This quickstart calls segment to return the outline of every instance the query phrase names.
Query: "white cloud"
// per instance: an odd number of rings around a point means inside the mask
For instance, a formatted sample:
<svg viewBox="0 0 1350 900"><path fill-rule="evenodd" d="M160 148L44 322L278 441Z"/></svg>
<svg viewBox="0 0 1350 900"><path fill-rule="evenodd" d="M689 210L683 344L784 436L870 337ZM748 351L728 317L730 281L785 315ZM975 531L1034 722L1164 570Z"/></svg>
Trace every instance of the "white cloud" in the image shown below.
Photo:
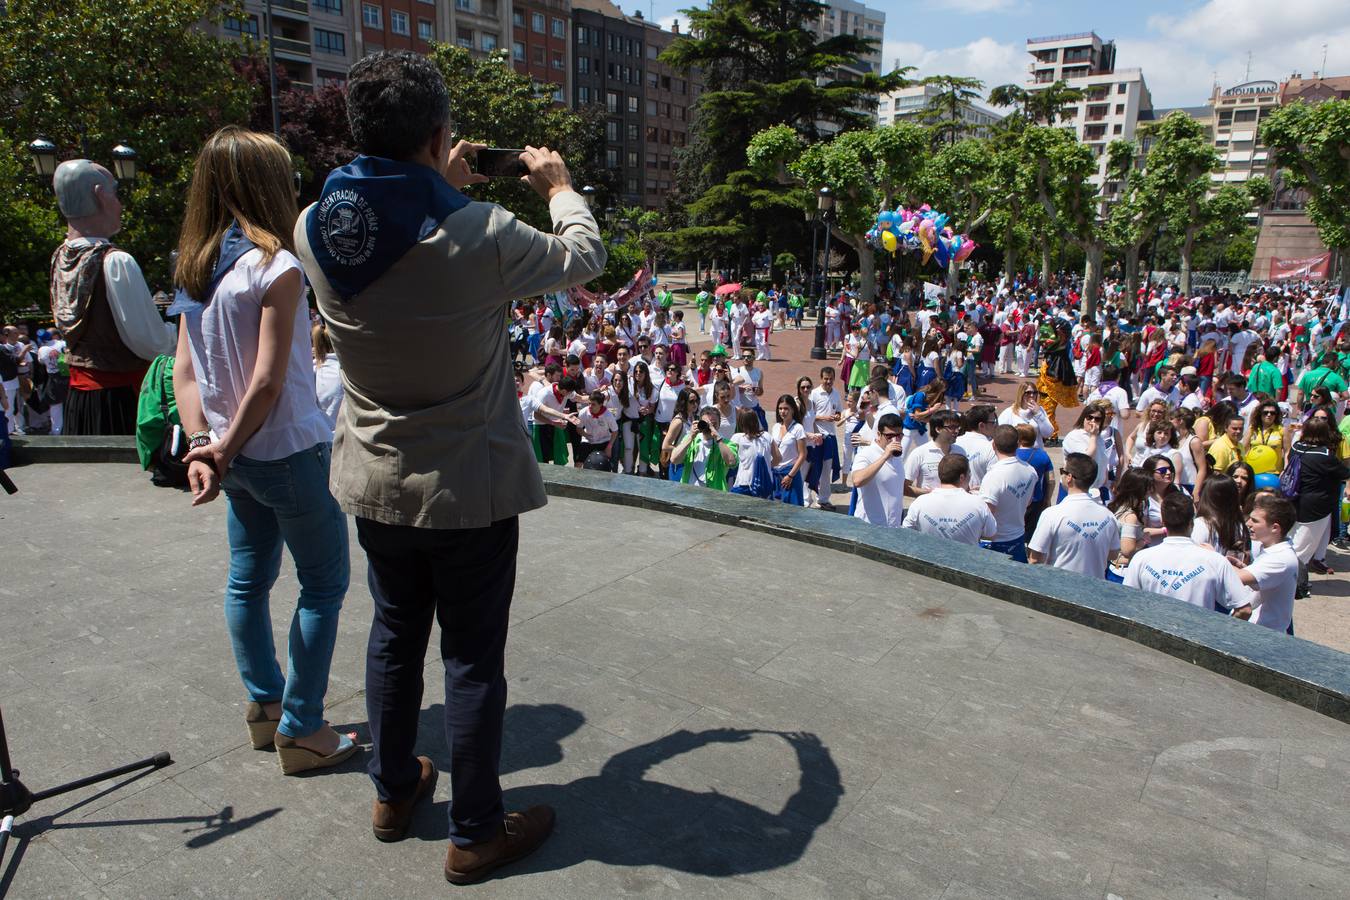
<svg viewBox="0 0 1350 900"><path fill-rule="evenodd" d="M1202 5L1183 15L1155 15L1148 19L1149 29L1167 39L1180 42L1202 42L1205 47L1229 51L1243 51L1293 41L1301 41L1313 32L1350 21L1350 0L1281 0L1277 3L1266 0L1209 0Z"/></svg>
<svg viewBox="0 0 1350 900"><path fill-rule="evenodd" d="M889 71L897 65L917 67L913 77L924 77L932 75L953 75L979 78L984 83L986 90L1005 83L1023 83L1026 79L1030 59L1022 43L1001 43L990 37L984 36L958 47L935 49L911 42L897 41L886 41L883 47L883 71Z"/></svg>
<svg viewBox="0 0 1350 900"><path fill-rule="evenodd" d="M1012 10L1017 4L1015 0L950 0L942 6L943 10L951 10L980 13L999 12Z"/></svg>

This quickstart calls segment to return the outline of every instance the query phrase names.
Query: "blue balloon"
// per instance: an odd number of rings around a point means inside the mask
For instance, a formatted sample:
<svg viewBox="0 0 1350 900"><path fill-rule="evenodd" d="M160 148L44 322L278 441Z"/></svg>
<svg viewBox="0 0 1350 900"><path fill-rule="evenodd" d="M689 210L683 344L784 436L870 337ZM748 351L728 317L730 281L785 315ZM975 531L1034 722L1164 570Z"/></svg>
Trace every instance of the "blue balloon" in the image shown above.
<svg viewBox="0 0 1350 900"><path fill-rule="evenodd" d="M1277 473L1269 472L1256 475L1254 481L1255 488L1260 489L1278 489L1279 485L1280 477Z"/></svg>

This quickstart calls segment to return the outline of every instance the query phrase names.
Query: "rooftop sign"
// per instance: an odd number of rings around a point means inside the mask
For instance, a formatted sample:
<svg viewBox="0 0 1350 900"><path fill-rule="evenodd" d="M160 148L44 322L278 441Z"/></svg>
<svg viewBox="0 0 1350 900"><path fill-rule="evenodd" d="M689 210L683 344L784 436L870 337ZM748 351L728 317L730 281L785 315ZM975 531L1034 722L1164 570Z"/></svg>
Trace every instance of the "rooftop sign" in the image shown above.
<svg viewBox="0 0 1350 900"><path fill-rule="evenodd" d="M1273 93L1279 89L1275 81L1252 81L1235 86L1224 91L1222 97Z"/></svg>

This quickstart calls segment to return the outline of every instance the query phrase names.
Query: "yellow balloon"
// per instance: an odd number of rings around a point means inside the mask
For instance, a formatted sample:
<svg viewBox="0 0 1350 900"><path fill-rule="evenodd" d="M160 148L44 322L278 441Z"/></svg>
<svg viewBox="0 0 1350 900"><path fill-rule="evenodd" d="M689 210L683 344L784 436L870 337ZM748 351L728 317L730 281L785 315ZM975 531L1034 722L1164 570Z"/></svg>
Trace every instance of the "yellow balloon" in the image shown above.
<svg viewBox="0 0 1350 900"><path fill-rule="evenodd" d="M1245 462L1251 466L1256 475L1277 472L1279 459L1277 452L1271 447L1264 445L1259 445L1251 448L1245 458Z"/></svg>
<svg viewBox="0 0 1350 900"><path fill-rule="evenodd" d="M897 239L895 234L889 231L882 233L881 238L884 249L894 254L897 247Z"/></svg>

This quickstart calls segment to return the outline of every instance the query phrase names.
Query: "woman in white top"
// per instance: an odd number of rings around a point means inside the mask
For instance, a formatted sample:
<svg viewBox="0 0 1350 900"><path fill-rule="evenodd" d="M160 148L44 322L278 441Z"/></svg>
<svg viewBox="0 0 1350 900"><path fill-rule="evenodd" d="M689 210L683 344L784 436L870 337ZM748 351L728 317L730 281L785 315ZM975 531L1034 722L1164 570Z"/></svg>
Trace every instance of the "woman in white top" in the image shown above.
<svg viewBox="0 0 1350 900"><path fill-rule="evenodd" d="M708 317L709 321L710 337L713 345L725 344L727 340L727 328L728 322L724 306L717 297L712 304Z"/></svg>
<svg viewBox="0 0 1350 900"><path fill-rule="evenodd" d="M722 379L712 383L709 404L717 409L721 417L717 430L720 439L729 440L736 431L736 411L733 405L734 388L728 379Z"/></svg>
<svg viewBox="0 0 1350 900"><path fill-rule="evenodd" d="M1237 487L1233 478L1223 473L1215 473L1204 481L1196 494L1195 519L1191 536L1196 543L1210 546L1221 555L1236 554L1245 559L1250 550L1251 538L1244 521Z"/></svg>
<svg viewBox="0 0 1350 900"><path fill-rule="evenodd" d="M1036 447L1043 448L1045 439L1054 434L1054 427L1044 409L1039 403L1039 390L1034 382L1026 382L1018 389L1016 397L1012 403L1001 411L998 417L998 424L1016 426L1020 424L1029 424L1036 430Z"/></svg>
<svg viewBox="0 0 1350 900"><path fill-rule="evenodd" d="M338 358L332 347L324 322L320 321L313 326L311 333L311 342L314 360L317 401L331 429L335 431L338 415L344 395Z"/></svg>
<svg viewBox="0 0 1350 900"><path fill-rule="evenodd" d="M1150 488L1145 509L1144 528L1144 537L1150 547L1159 544L1167 537L1166 528L1162 520L1161 504L1168 494L1180 490L1175 486L1176 466L1174 462L1164 455L1155 455L1147 458L1140 470L1149 478Z"/></svg>
<svg viewBox="0 0 1350 900"><path fill-rule="evenodd" d="M322 718L339 614L349 581L348 524L328 489L331 430L317 402L302 267L291 251L296 211L290 154L274 138L230 125L208 139L197 159L180 236L176 280L181 292L173 307L183 315L173 376L177 406L189 439L188 477L195 507L226 493L230 566L224 610L238 669L250 699L245 717L255 749L275 744L284 774L338 764L357 750L352 735L340 736ZM268 598L280 570L283 542L293 556L301 592L289 631L288 670L284 676L276 658Z"/></svg>
<svg viewBox="0 0 1350 900"><path fill-rule="evenodd" d="M698 417L698 412L701 407L701 398L698 391L694 388L686 386L679 392L675 405L675 413L666 430L661 449L661 457L667 463L668 480L676 482L682 481L683 471L683 458L673 456L672 451L675 446L683 443Z"/></svg>
<svg viewBox="0 0 1350 900"><path fill-rule="evenodd" d="M1133 555L1139 550L1149 546L1144 534L1146 511L1150 489L1150 477L1141 470L1132 468L1125 471L1115 486L1115 493L1108 507L1116 518L1120 531L1120 549L1116 557L1110 561L1106 579L1116 583L1123 583L1125 572Z"/></svg>
<svg viewBox="0 0 1350 900"><path fill-rule="evenodd" d="M1203 443L1193 430L1196 417L1195 411L1187 408L1180 408L1171 412L1171 420L1177 435L1181 467L1178 482L1182 488L1193 495L1197 495L1208 475L1208 461Z"/></svg>
<svg viewBox="0 0 1350 900"><path fill-rule="evenodd" d="M1136 438L1132 437L1133 445L1126 448L1133 467L1142 467L1148 459L1157 456L1163 457L1170 463L1174 483L1179 484L1182 474L1182 455L1178 449L1178 440L1175 428L1169 420L1149 423L1143 434Z"/></svg>
<svg viewBox="0 0 1350 900"><path fill-rule="evenodd" d="M760 421L754 410L743 408L736 410L736 431L730 439L737 451L737 468L730 492L754 497L752 489L755 479L755 469L762 463L764 468L768 468L773 453L771 436L762 431ZM768 481L772 481L772 473L763 473L768 475ZM764 487L772 489L771 484ZM766 499L770 494L763 495Z"/></svg>
<svg viewBox="0 0 1350 900"><path fill-rule="evenodd" d="M616 336L620 343L631 351L635 347L638 336L638 331L627 312L621 312L618 317L618 323L616 327Z"/></svg>
<svg viewBox="0 0 1350 900"><path fill-rule="evenodd" d="M770 432L773 442L772 452L774 485L773 499L792 505L804 506L803 493L804 480L801 471L806 462L806 433L800 421L798 402L792 395L784 394L779 397L776 404L776 422Z"/></svg>

